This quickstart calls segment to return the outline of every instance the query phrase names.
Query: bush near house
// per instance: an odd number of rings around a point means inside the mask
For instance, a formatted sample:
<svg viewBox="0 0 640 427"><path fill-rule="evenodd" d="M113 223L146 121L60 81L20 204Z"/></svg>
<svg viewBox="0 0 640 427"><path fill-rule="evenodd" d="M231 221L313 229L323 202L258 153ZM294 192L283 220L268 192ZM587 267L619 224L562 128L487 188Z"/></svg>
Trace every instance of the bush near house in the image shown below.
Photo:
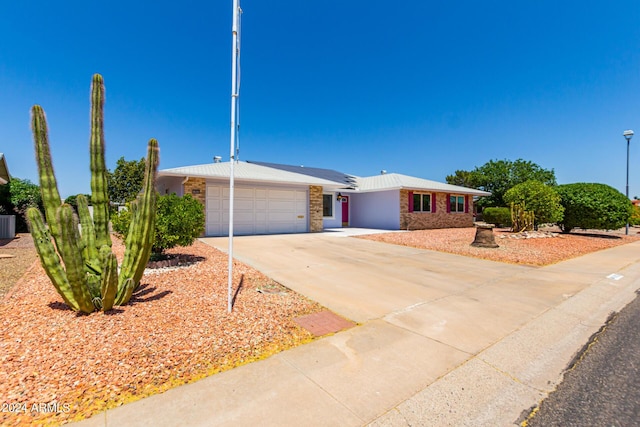
<svg viewBox="0 0 640 427"><path fill-rule="evenodd" d="M568 233L574 228L611 230L623 227L632 215L632 204L626 196L612 187L605 184L593 183L575 183L573 184L558 185L557 190L561 198L561 203L565 210L563 220L558 223L563 232Z"/></svg>
<svg viewBox="0 0 640 427"><path fill-rule="evenodd" d="M636 226L640 225L640 206L634 205L633 204L633 209L632 214L629 220L630 225Z"/></svg>
<svg viewBox="0 0 640 427"><path fill-rule="evenodd" d="M534 215L534 221L533 225L536 230L540 224L549 223L557 223L563 219L564 209L561 203L560 196L554 188L539 181L533 180L528 180L509 189L504 195L504 201L509 204L516 204L526 206L526 211L532 211Z"/></svg>
<svg viewBox="0 0 640 427"><path fill-rule="evenodd" d="M175 194L158 196L156 216L155 237L152 249L153 254L161 254L164 250L179 246L189 246L204 232L205 222L204 210L201 203L188 194L180 198ZM128 232L131 215L130 210L123 210L112 218L113 230L125 239Z"/></svg>
<svg viewBox="0 0 640 427"><path fill-rule="evenodd" d="M509 208L505 207L488 207L483 209L483 218L485 222L501 227L511 227L512 225L511 212Z"/></svg>
<svg viewBox="0 0 640 427"><path fill-rule="evenodd" d="M26 219L26 212L29 207L35 207L43 212L44 210L39 186L26 179L11 177L11 181L6 185L0 185L0 215L16 215L16 232L23 233L28 231Z"/></svg>

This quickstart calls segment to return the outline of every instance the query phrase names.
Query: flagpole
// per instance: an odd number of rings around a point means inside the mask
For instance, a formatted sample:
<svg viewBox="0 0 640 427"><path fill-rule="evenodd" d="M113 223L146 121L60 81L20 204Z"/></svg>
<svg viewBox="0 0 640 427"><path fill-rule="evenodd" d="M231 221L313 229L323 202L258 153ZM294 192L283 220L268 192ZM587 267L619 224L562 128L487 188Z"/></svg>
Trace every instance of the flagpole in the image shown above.
<svg viewBox="0 0 640 427"><path fill-rule="evenodd" d="M232 312L233 264L233 236L234 232L233 228L234 218L234 165L236 161L235 156L237 136L236 122L237 110L236 112L238 97L239 97L237 76L238 66L238 25L240 8L239 5L239 0L233 0L232 48L232 83L231 106L231 124L230 147L230 168L229 191L229 235L228 239L229 243L228 252L228 312Z"/></svg>

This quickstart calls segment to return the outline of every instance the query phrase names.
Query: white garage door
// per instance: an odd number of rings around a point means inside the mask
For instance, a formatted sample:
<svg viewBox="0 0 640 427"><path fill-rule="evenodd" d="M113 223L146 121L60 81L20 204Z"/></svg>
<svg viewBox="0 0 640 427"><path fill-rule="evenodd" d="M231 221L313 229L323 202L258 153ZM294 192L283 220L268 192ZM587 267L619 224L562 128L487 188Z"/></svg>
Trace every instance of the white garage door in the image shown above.
<svg viewBox="0 0 640 427"><path fill-rule="evenodd" d="M308 190L282 187L259 187L238 186L234 187L234 235L269 234L303 232L308 232ZM229 190L228 185L208 184L206 190L206 236L217 236L228 235L229 225Z"/></svg>

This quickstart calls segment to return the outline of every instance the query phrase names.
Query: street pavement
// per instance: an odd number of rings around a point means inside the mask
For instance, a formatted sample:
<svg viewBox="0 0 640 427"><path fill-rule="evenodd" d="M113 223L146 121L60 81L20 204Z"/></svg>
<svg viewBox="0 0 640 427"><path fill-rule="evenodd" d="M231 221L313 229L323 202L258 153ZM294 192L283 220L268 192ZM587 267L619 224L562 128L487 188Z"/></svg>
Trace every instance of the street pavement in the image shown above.
<svg viewBox="0 0 640 427"><path fill-rule="evenodd" d="M234 238L234 256L290 288L317 301L343 317L357 321L358 326L250 364L116 408L80 422L78 426L299 426L517 426L560 382L565 369L591 335L603 325L611 312L619 310L631 301L640 287L640 241L541 268L506 264L352 238L339 238L340 232L273 236L251 236ZM202 240L225 251L228 242L223 238Z"/></svg>
<svg viewBox="0 0 640 427"><path fill-rule="evenodd" d="M540 408L528 422L529 427L579 427L586 426L619 427L640 425L640 298L636 297L628 306L614 315L586 346L567 373L558 388L541 404Z"/></svg>

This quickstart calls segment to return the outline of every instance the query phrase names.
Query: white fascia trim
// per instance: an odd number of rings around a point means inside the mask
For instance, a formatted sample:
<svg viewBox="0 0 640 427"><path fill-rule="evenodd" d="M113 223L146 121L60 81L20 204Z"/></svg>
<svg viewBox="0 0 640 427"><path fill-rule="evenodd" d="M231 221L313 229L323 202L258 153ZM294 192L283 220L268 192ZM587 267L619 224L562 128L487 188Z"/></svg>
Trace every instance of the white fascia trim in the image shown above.
<svg viewBox="0 0 640 427"><path fill-rule="evenodd" d="M275 180L253 179L240 178L236 176L233 180L237 183L249 183L266 185L264 184L301 186L321 186L326 189L339 191L341 184L329 184L306 182L297 181ZM200 174L190 174L186 176L182 173L168 173L164 172L158 176L162 177L163 176L179 177L184 179L187 178L202 178L206 180L216 180L229 182L229 176L223 176Z"/></svg>

